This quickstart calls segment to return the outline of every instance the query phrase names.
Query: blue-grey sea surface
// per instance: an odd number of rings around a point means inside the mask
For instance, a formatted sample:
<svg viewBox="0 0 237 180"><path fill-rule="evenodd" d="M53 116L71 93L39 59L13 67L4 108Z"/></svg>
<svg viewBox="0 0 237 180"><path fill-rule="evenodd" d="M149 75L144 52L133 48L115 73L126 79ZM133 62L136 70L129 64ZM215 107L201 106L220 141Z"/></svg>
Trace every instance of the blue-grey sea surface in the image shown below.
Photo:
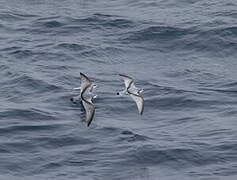
<svg viewBox="0 0 237 180"><path fill-rule="evenodd" d="M237 0L231 0L33 0L0 0L0 180L145 180L237 180ZM96 107L95 117L89 129L84 121L85 111L80 103L75 104L70 101L71 97L78 94L72 88L80 86L80 72L86 73L98 86L96 90L98 97L94 102ZM135 102L129 97L117 96L116 92L124 89L123 81L118 77L119 73L130 75L135 79L136 86L144 89L145 108L143 116L139 115Z"/></svg>

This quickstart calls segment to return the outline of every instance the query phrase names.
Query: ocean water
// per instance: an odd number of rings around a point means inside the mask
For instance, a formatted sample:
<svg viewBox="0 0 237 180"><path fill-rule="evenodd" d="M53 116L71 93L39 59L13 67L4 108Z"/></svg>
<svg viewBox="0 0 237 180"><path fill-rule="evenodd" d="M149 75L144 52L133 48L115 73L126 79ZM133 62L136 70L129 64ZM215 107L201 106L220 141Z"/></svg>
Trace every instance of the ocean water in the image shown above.
<svg viewBox="0 0 237 180"><path fill-rule="evenodd" d="M233 0L87 0L0 0L0 145L0 180L69 180L200 180L237 180L237 1ZM99 97L95 100L96 110L95 118L88 129L84 121L85 113L81 104L70 103L70 98L77 94L70 89L80 86L80 72L86 73L98 86L96 92ZM124 88L123 82L116 74L121 73L134 77L137 87L144 88L145 109L143 116L139 115L135 104L130 97L117 97L116 92Z"/></svg>

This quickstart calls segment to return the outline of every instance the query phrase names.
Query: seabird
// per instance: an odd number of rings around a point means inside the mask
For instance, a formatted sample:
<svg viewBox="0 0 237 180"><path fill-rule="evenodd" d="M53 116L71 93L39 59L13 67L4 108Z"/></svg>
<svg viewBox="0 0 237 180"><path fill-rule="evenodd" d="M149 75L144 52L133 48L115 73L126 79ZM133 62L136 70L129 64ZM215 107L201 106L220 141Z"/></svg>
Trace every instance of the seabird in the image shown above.
<svg viewBox="0 0 237 180"><path fill-rule="evenodd" d="M80 99L82 102L82 104L86 112L86 118L87 126L91 126L90 125L94 117L95 113L95 106L92 102L92 100L96 98L98 96L93 94L93 89L97 86L91 82L91 81L85 74L81 73L80 72L81 83L80 87L74 88L72 89L75 90L80 90L80 94L78 96L70 98L72 99L70 100L74 102Z"/></svg>
<svg viewBox="0 0 237 180"><path fill-rule="evenodd" d="M136 103L138 110L140 115L142 115L144 110L144 99L141 95L141 94L143 91L143 89L139 89L135 87L134 81L133 78L130 77L126 75L120 74L118 75L123 78L125 85L126 89L123 91L117 93L117 95L123 94L127 94L127 95L129 94Z"/></svg>

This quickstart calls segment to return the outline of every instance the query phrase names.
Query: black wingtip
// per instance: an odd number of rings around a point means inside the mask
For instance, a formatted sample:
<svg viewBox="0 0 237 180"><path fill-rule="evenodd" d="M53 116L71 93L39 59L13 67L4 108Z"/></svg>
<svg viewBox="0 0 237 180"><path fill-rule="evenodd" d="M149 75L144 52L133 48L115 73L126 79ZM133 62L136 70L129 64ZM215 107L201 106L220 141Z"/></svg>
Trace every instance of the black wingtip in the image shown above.
<svg viewBox="0 0 237 180"><path fill-rule="evenodd" d="M89 127L91 123L91 121L87 123L87 127Z"/></svg>

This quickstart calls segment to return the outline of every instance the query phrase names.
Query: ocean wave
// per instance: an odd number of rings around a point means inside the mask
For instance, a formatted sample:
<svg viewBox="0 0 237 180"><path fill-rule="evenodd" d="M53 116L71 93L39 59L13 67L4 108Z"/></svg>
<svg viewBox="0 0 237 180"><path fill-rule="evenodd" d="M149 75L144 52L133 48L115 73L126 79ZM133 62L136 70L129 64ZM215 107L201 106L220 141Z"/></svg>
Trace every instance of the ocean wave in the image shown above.
<svg viewBox="0 0 237 180"><path fill-rule="evenodd" d="M62 27L64 24L56 20L54 20L50 21L42 22L41 25L42 26L46 28L55 28Z"/></svg>
<svg viewBox="0 0 237 180"><path fill-rule="evenodd" d="M121 29L122 28L127 28L132 27L134 23L130 20L128 20L122 17L118 16L109 15L105 14L96 13L84 18L72 19L71 18L69 22L76 23L76 24L89 25L97 25L96 27L104 28L108 28L108 27Z"/></svg>
<svg viewBox="0 0 237 180"><path fill-rule="evenodd" d="M175 148L161 149L157 149L151 146L143 146L135 150L133 150L129 153L132 154L132 159L129 163L134 163L150 165L157 165L159 164L164 165L168 165L175 168L181 168L179 164L182 164L182 168L190 166L190 165L195 166L207 165L210 164L224 162L224 161L223 157L219 157L207 152L205 153L204 153L200 151L189 148Z"/></svg>
<svg viewBox="0 0 237 180"><path fill-rule="evenodd" d="M5 52L11 52L13 54L18 54L16 53L20 52L21 47L19 46L12 46L10 47L4 47L1 49L0 50L0 51Z"/></svg>
<svg viewBox="0 0 237 180"><path fill-rule="evenodd" d="M98 31L105 30L109 32L114 31L115 29L120 31L123 29L128 29L132 27L134 27L134 22L132 22L132 21L119 16L115 16L95 13L95 14L90 15L87 17L82 18L70 17L57 17L39 18L33 21L33 23L32 28L28 30L30 32L35 34L36 33L41 33L58 34L65 35L72 34L87 33L91 31Z"/></svg>
<svg viewBox="0 0 237 180"><path fill-rule="evenodd" d="M235 40L237 37L237 31L235 26L231 27L219 28L203 30L205 29L199 29L195 27L189 28L183 28L168 26L151 26L139 30L131 31L125 34L122 40L128 43L139 43L138 45L144 46L144 45L148 46L148 43L150 48L173 50L179 51L188 50L193 50L201 52L211 52L209 53L217 52L222 54L226 54L228 55L232 53L236 53L235 50L237 46ZM146 44L142 45L142 43L143 42Z"/></svg>
<svg viewBox="0 0 237 180"><path fill-rule="evenodd" d="M152 27L147 27L143 29L135 31L133 31L128 33L128 37L124 39L128 41L150 41L156 42L168 40L171 40L179 38L188 34L191 32L189 29L182 29L177 27L165 26L150 26Z"/></svg>
<svg viewBox="0 0 237 180"><path fill-rule="evenodd" d="M56 46L59 48L63 48L69 50L76 51L80 51L85 50L91 47L88 46L75 43L68 43L64 42L66 43L61 43Z"/></svg>
<svg viewBox="0 0 237 180"><path fill-rule="evenodd" d="M144 135L140 135L136 133L131 132L133 131L123 130L125 131L122 131L120 136L119 137L119 141L125 141L132 142L143 141L147 141L151 139L151 138L148 137Z"/></svg>
<svg viewBox="0 0 237 180"><path fill-rule="evenodd" d="M21 49L16 50L14 50L18 48L16 48L12 47L14 48L9 48L7 49L8 51L11 50L10 54L11 54L19 58L29 57L33 55L35 53L31 50L24 49L26 50L23 49L19 50Z"/></svg>
<svg viewBox="0 0 237 180"><path fill-rule="evenodd" d="M94 143L94 141L88 138L80 137L73 137L67 136L64 136L60 137L44 137L35 139L35 141L39 143L42 147L47 148L59 148L63 147L72 146L83 145L90 144Z"/></svg>
<svg viewBox="0 0 237 180"><path fill-rule="evenodd" d="M41 92L52 90L58 90L58 86L51 84L50 84L43 80L37 79L33 77L29 76L25 74L21 75L17 75L14 79L12 79L7 82L6 81L6 85L8 84L12 86L13 85L20 88L26 88L30 90Z"/></svg>
<svg viewBox="0 0 237 180"><path fill-rule="evenodd" d="M2 11L0 14L0 20L5 21L18 21L25 20L29 18L30 18L34 17L33 18L37 17L36 15L23 13L19 13L8 11Z"/></svg>
<svg viewBox="0 0 237 180"><path fill-rule="evenodd" d="M6 119L16 119L33 120L53 120L56 118L51 114L46 112L33 108L29 109L10 109L3 111L0 113L0 117Z"/></svg>

